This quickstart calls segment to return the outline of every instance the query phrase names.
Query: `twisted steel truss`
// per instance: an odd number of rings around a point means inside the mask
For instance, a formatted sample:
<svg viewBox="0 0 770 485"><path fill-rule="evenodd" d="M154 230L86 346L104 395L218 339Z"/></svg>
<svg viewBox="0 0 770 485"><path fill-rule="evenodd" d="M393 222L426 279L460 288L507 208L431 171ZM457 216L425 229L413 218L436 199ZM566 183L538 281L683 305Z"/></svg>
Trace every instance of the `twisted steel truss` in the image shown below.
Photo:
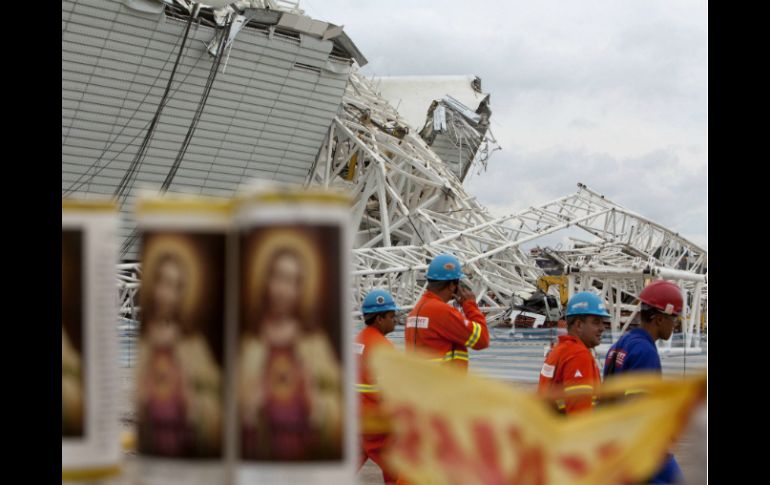
<svg viewBox="0 0 770 485"><path fill-rule="evenodd" d="M594 237L591 242L575 241L569 250L551 252L571 275L571 292L583 286L601 287L618 316L612 330L622 331L620 312L628 306L624 301L640 292L645 278L661 271L676 271L699 312L705 307L707 251L675 233L611 201L580 183L576 193L511 215L496 217L466 191L457 175L380 95L369 81L353 71L342 104L306 181L306 186L342 188L353 196L352 222L357 228L353 253L353 308L359 308L364 295L374 287L390 289L402 307L411 308L424 289L427 264L437 254L450 251L461 259L470 284L491 321L504 317L510 310L514 296L535 291L538 278L545 274L533 258L519 247L523 244L568 227L579 227ZM138 267L123 267L119 276L123 316L130 314L138 284Z"/></svg>

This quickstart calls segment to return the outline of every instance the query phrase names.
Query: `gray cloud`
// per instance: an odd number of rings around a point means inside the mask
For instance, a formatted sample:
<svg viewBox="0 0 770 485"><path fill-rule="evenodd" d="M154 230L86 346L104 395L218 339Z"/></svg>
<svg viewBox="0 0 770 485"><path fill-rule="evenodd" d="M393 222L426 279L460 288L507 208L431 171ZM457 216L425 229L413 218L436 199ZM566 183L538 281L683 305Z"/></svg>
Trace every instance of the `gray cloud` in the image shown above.
<svg viewBox="0 0 770 485"><path fill-rule="evenodd" d="M580 118L576 118L569 122L569 126L581 129L589 129L598 126L597 122L591 120Z"/></svg>
<svg viewBox="0 0 770 485"><path fill-rule="evenodd" d="M510 7L496 2L478 5L467 2L443 2L440 10L414 6L413 2L389 2L387 6L374 4L363 6L342 2L351 8L337 11L341 16L351 18L345 29L370 58L369 70L379 75L476 73L506 85L514 85L520 89L553 90L580 90L585 93L616 89L628 90L644 96L679 96L688 94L687 73L695 70L705 75L707 67L707 33L704 29L681 23L652 8L639 12L616 5L607 5L604 11L594 4L598 17L584 4L560 4L558 13L545 6L529 8ZM322 7L331 13L335 2Z"/></svg>

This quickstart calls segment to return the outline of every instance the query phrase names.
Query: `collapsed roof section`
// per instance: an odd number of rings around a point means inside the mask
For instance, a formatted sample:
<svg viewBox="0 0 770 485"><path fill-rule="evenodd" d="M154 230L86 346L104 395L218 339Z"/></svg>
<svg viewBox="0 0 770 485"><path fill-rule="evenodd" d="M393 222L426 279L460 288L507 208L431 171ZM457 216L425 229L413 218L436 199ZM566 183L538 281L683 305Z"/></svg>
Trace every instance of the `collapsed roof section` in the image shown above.
<svg viewBox="0 0 770 485"><path fill-rule="evenodd" d="M491 112L489 105L490 96L486 95L474 112L452 96L448 95L441 99L433 102L428 111L428 119L419 134L435 152L449 167L461 181L465 179L470 169L477 163L485 168L491 152L499 148L489 128Z"/></svg>
<svg viewBox="0 0 770 485"><path fill-rule="evenodd" d="M253 178L346 187L357 200L352 214L358 229L353 257L356 307L365 293L373 287L388 287L406 308L417 300L424 285L424 271L433 256L447 251L458 255L492 321L509 309L514 296L533 292L544 270L519 245L568 227L579 227L592 235L594 240L575 244L570 250L551 252L565 271L585 288L600 286L619 313L625 296L637 294L648 275L665 275L693 285L692 302L706 294L706 252L698 246L579 184L577 193L509 216L493 217L461 184L474 160L484 160L483 142L488 141L489 97L482 98L476 109L456 93L445 91L422 106L422 122L409 122L350 66L367 62L338 26L306 18L295 2L262 0L208 7L181 0L83 0L62 2L62 193L111 194L124 202L124 256L131 258L132 201L134 186L228 196ZM122 314L131 315L139 280L137 265L120 266ZM472 79L464 88L482 96L480 80ZM442 151L443 140L455 148ZM695 330L694 312L687 326Z"/></svg>
<svg viewBox="0 0 770 485"><path fill-rule="evenodd" d="M482 91L481 80L478 76L404 76L375 78L373 81L379 94L398 110L413 130L417 132L458 177L463 182L472 166L479 165L484 168L491 153L500 148L489 128L491 114L490 103L490 95Z"/></svg>
<svg viewBox="0 0 770 485"><path fill-rule="evenodd" d="M252 178L301 183L312 166L329 126L340 105L352 64L367 62L340 27L305 17L293 2L243 1L212 7L181 0L63 0L62 5L62 196L88 197L92 195L116 197L122 208L123 259L135 259L133 207L137 189L231 196Z"/></svg>
<svg viewBox="0 0 770 485"><path fill-rule="evenodd" d="M569 227L579 227L594 236L595 245L619 244L623 246L618 264L630 264L637 258L644 263L666 266L680 264L684 253L690 254L686 271L698 271L705 267L705 252L699 247L658 225L610 201L580 183L576 193L519 213L495 218L472 196L466 192L460 180L421 137L410 131L407 123L393 107L379 95L374 84L353 71L343 102L344 112L334 120L308 181L312 185L345 187L357 201L353 210L354 223L358 229L354 252L355 308L365 293L375 287L389 288L406 308L416 301L424 286L424 271L432 257L443 252L452 252L460 258L476 292L493 319L507 310L514 295L534 292L539 278L545 274L531 256L520 251L520 245Z"/></svg>
<svg viewBox="0 0 770 485"><path fill-rule="evenodd" d="M442 252L452 252L465 261L466 267L489 307L501 309L500 302L509 300L515 291L522 289L533 291L535 282L542 273L512 241L519 235L533 233L528 221L520 220L525 227L513 232L499 224L505 219L496 219L472 196L466 192L459 179L436 154L421 137L410 131L407 123L392 106L378 94L374 85L353 71L344 100L344 111L334 122L308 182L316 185L345 187L358 200L353 210L354 223L358 228L354 257L357 301L372 287L388 287L406 306L415 301L422 289L424 269L431 258Z"/></svg>
<svg viewBox="0 0 770 485"><path fill-rule="evenodd" d="M391 76L373 77L372 82L378 95L387 101L402 117L415 132L419 132L426 123L426 113L433 102L449 95L468 107L476 107L483 100L486 95L481 89L481 84L478 76L468 75L461 75L453 76L441 75L415 76Z"/></svg>
<svg viewBox="0 0 770 485"><path fill-rule="evenodd" d="M230 33L231 41L242 28L247 27L261 29L272 28L279 33L287 34L291 36L298 34L308 35L319 39L332 41L334 45L332 55L341 59L354 60L360 66L367 65L367 60L340 26L308 17L299 7L299 1L277 0L239 0L231 2L211 0L197 4L189 0L153 0L157 2L161 2L171 7L182 7L188 14L199 8L202 17L219 26L224 26L232 19L234 26Z"/></svg>

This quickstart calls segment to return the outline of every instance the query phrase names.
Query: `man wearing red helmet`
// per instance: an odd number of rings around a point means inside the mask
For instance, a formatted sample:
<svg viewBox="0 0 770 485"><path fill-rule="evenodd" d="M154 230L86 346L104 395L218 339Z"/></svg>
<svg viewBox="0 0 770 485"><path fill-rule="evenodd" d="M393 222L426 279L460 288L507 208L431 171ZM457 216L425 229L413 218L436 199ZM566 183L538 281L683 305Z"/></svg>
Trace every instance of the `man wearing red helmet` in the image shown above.
<svg viewBox="0 0 770 485"><path fill-rule="evenodd" d="M660 280L647 285L640 294L641 305L640 314L641 326L628 332L609 348L605 362L604 371L605 381L610 375L628 372L654 372L662 375L661 361L655 343L658 339L669 340L682 311L683 300L680 288L670 281ZM668 453L666 461L662 467L647 483L655 484L666 483L679 483L683 481L681 470L672 454ZM627 390L625 394L627 396L644 391Z"/></svg>

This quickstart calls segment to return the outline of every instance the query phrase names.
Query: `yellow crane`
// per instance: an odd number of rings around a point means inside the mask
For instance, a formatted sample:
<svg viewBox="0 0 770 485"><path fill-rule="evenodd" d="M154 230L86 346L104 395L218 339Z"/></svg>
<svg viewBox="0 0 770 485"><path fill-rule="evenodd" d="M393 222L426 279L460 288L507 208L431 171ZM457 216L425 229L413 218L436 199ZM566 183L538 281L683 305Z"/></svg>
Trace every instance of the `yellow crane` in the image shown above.
<svg viewBox="0 0 770 485"><path fill-rule="evenodd" d="M539 278L537 282L537 286L543 293L548 294L548 291L551 286L558 285L559 287L560 298L562 307L565 307L568 301L568 277L565 275L547 275Z"/></svg>

